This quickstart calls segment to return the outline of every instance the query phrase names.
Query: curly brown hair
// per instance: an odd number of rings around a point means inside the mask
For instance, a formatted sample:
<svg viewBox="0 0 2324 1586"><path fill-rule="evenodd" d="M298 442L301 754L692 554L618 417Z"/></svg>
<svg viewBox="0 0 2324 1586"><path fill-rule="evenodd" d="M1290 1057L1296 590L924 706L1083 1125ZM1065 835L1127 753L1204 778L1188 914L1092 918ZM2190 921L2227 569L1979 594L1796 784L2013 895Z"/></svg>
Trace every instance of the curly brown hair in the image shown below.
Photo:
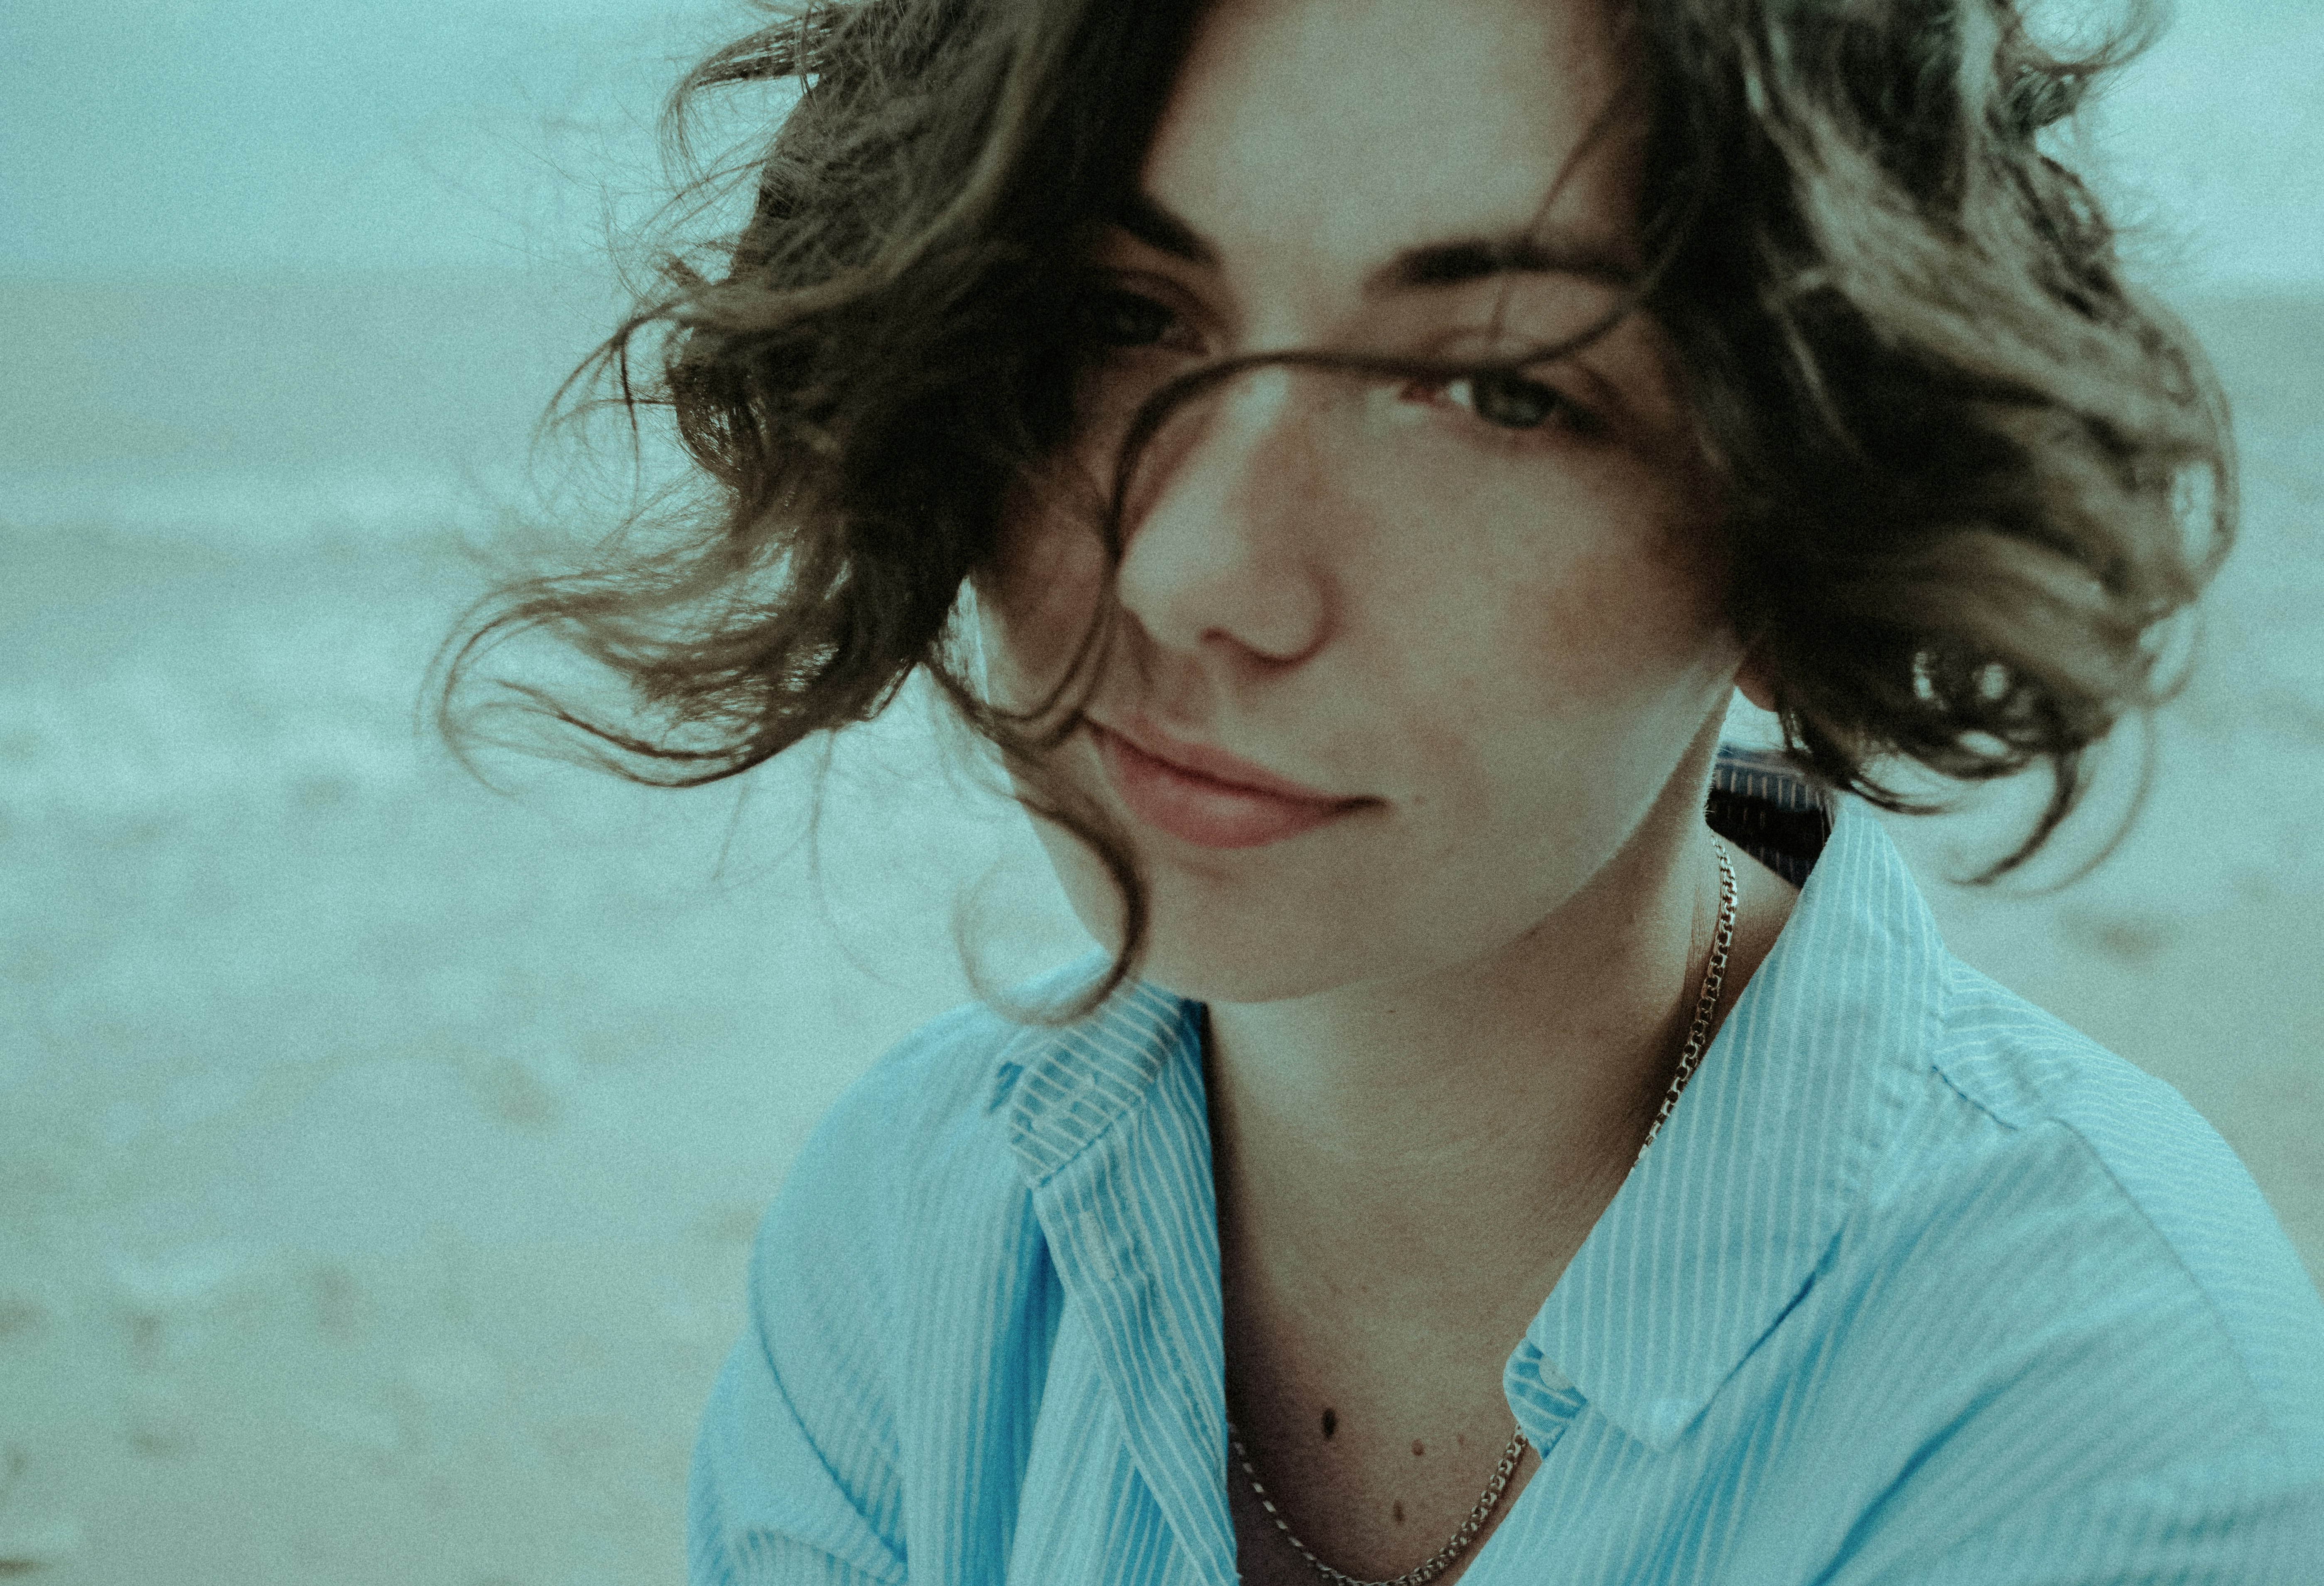
<svg viewBox="0 0 2324 1586"><path fill-rule="evenodd" d="M2105 41L2068 56L2035 38L2016 0L1626 0L1649 123L1645 272L1618 310L1651 315L1674 346L1695 447L1729 498L1729 609L1803 770L1890 809L1923 809L1881 767L1908 761L1965 782L2047 766L2053 793L2028 835L1987 878L2029 858L2078 802L2089 747L2171 692L2164 644L2232 541L2235 476L2223 399L2190 333L2123 276L2107 216L2042 137L2156 31L2143 0ZM1093 223L1120 211L1203 6L1195 0L862 0L791 10L696 67L672 96L670 126L729 87L796 78L803 91L757 160L750 220L699 269L678 253L567 392L602 379L627 410L666 406L703 488L641 516L586 565L515 581L468 615L442 656L437 716L456 744L480 729L468 698L483 655L516 632L548 630L628 683L632 708L608 717L505 678L492 695L565 724L576 749L640 780L689 787L744 772L816 733L872 718L922 669L1011 768L1025 806L1088 842L1122 891L1125 936L1101 997L1137 968L1147 917L1140 875L1124 835L1044 769L1105 639L1102 613L1051 697L1019 714L982 698L965 649L963 588L993 560L1005 498L1041 475L1068 438L1085 333L1078 267ZM1149 401L1124 447L1121 475L1172 401L1181 388Z"/></svg>

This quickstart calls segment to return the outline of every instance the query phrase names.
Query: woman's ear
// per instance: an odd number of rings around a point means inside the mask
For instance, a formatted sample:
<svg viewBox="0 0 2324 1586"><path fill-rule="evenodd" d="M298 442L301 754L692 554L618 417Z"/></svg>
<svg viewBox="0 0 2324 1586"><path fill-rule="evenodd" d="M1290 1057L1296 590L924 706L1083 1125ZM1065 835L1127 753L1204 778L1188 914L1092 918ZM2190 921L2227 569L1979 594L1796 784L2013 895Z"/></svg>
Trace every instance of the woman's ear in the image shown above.
<svg viewBox="0 0 2324 1586"><path fill-rule="evenodd" d="M1756 651L1746 659L1736 678L1736 686L1751 704L1762 710L1772 712L1775 710L1775 691Z"/></svg>

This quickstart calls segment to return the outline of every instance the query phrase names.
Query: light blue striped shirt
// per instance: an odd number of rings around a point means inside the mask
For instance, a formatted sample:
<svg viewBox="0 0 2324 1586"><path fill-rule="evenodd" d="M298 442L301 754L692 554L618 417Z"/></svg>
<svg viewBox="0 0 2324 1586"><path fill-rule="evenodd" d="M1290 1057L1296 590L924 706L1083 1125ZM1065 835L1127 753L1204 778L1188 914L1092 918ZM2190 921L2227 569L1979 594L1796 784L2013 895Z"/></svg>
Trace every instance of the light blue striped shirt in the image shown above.
<svg viewBox="0 0 2324 1586"><path fill-rule="evenodd" d="M1738 1002L1659 1141L1614 1198L1505 1365L1506 1397L1543 1461L1462 1576L1464 1586L1938 1582L1973 1586L2324 1582L2324 1304L2230 1148L2173 1093L1948 955L1904 867L1870 812L1846 800L1787 926ZM689 1526L694 1582L1228 1582L1236 1572L1227 1496L1221 1291L1196 1004L1138 985L1069 1030L1023 1029L976 1007L936 1019L872 1068L821 1123L767 1218L752 1260L750 1326L716 1382L695 1457Z"/></svg>

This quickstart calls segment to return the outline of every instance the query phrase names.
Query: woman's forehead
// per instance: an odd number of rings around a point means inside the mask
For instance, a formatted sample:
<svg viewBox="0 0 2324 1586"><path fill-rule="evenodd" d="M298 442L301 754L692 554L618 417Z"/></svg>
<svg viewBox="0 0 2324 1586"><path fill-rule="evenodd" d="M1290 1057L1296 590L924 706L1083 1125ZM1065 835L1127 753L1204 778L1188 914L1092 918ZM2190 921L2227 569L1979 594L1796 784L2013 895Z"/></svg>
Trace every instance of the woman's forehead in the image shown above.
<svg viewBox="0 0 2324 1586"><path fill-rule="evenodd" d="M1143 175L1146 192L1213 244L1223 269L1283 270L1315 286L1358 285L1396 255L1452 238L1511 235L1543 219L1618 254L1630 244L1637 139L1619 134L1642 118L1619 104L1624 88L1602 0L1222 0L1207 14L1157 126ZM1611 110L1613 128L1592 140Z"/></svg>

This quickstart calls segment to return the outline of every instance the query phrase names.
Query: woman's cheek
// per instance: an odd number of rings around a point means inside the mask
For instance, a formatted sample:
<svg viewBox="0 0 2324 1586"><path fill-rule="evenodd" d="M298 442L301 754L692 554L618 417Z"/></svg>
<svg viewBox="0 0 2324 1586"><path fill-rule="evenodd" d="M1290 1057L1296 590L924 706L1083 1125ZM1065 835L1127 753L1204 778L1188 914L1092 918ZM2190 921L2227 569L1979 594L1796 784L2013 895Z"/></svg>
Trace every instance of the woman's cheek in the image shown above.
<svg viewBox="0 0 2324 1586"><path fill-rule="evenodd" d="M1616 705L1720 663L1733 645L1727 626L1718 535L1660 490L1658 479L1627 479L1618 474L1615 482L1629 486L1574 503L1569 521L1585 529L1568 537L1553 533L1543 540L1554 552L1503 577L1498 648L1544 697L1570 706Z"/></svg>
<svg viewBox="0 0 2324 1586"><path fill-rule="evenodd" d="M1611 703L1630 693L1699 641L1697 603L1691 592L1654 567L1618 551L1593 547L1536 580L1511 586L1507 653L1554 699L1578 705Z"/></svg>

